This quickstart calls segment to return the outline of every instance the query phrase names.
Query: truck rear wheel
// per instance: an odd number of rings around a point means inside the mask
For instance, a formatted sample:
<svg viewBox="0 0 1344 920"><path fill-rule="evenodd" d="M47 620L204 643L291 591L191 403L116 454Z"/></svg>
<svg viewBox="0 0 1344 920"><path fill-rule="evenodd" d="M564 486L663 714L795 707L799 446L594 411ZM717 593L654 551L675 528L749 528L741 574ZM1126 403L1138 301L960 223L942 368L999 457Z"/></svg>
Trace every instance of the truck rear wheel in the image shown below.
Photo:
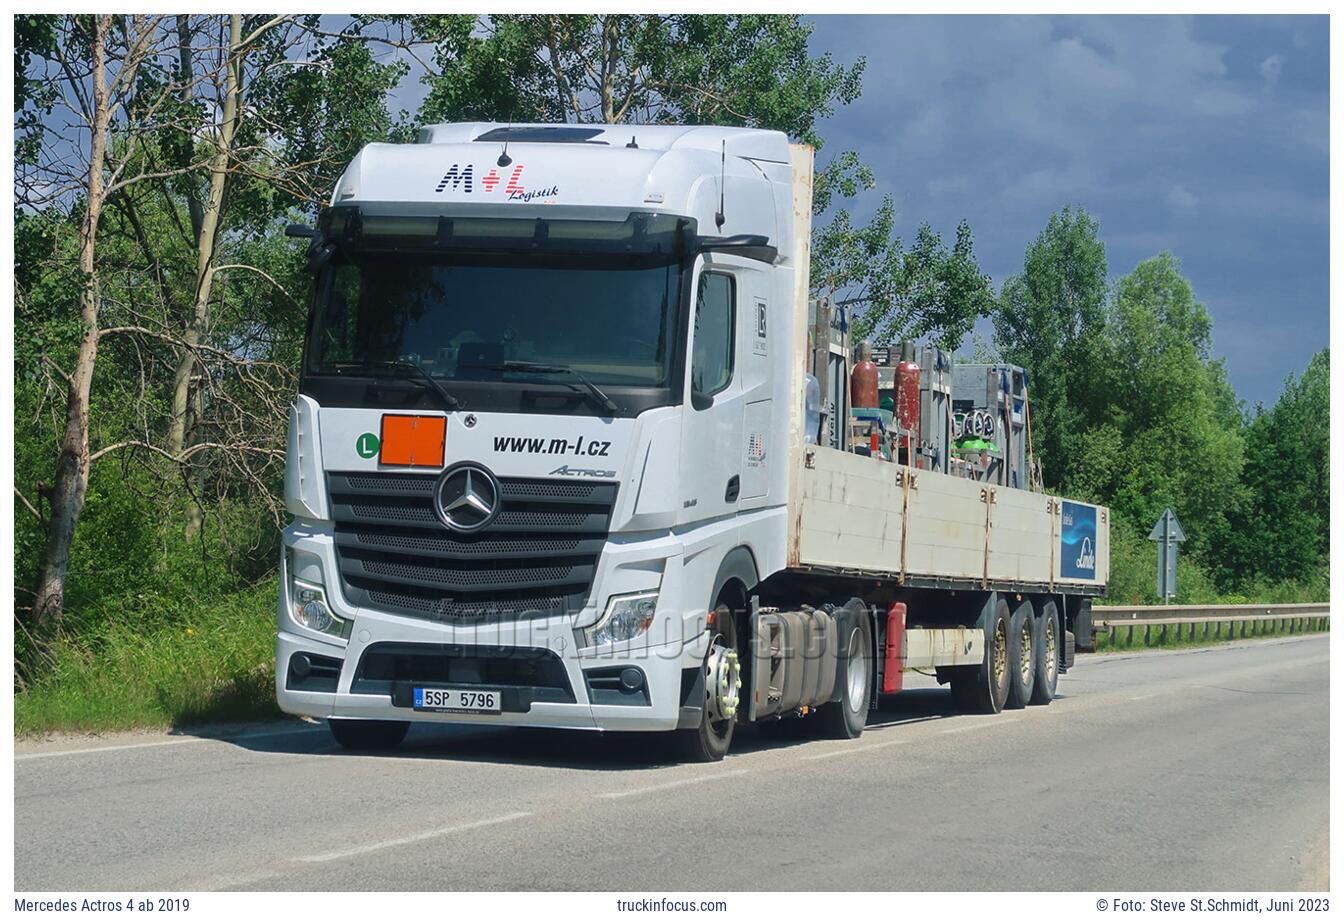
<svg viewBox="0 0 1344 920"><path fill-rule="evenodd" d="M343 747L353 750L388 750L396 748L403 740L409 729L411 723L402 721L386 721L343 719L328 719L328 726L336 741Z"/></svg>
<svg viewBox="0 0 1344 920"><path fill-rule="evenodd" d="M1033 696L1036 674L1037 651L1038 647L1036 619L1031 601L1024 598L1017 606L1009 620L1009 637L1008 656L1009 687L1005 707L1012 709L1024 708Z"/></svg>
<svg viewBox="0 0 1344 920"><path fill-rule="evenodd" d="M1032 705L1048 705L1055 696L1058 678L1058 668L1060 645L1057 609L1054 602L1046 602L1040 615L1036 619L1037 642L1036 665L1036 674L1031 701Z"/></svg>
<svg viewBox="0 0 1344 920"><path fill-rule="evenodd" d="M705 693L700 724L695 728L676 730L676 745L682 758L696 762L712 762L721 760L730 748L735 731L737 710L741 687L741 672L737 646L737 637L731 610L722 603L716 609L709 645L703 665Z"/></svg>
<svg viewBox="0 0 1344 920"><path fill-rule="evenodd" d="M966 711L993 714L1001 711L1007 699L1009 682L1008 663L1009 633L1009 613L1006 601L998 599L985 627L985 653L981 665L959 669L961 673L951 678L952 695L959 706Z"/></svg>
<svg viewBox="0 0 1344 920"><path fill-rule="evenodd" d="M842 609L842 627L839 632L837 688L838 700L819 707L815 717L818 727L828 737L843 739L857 738L863 731L866 724L870 696L871 666L871 642L867 607L858 599L853 599Z"/></svg>

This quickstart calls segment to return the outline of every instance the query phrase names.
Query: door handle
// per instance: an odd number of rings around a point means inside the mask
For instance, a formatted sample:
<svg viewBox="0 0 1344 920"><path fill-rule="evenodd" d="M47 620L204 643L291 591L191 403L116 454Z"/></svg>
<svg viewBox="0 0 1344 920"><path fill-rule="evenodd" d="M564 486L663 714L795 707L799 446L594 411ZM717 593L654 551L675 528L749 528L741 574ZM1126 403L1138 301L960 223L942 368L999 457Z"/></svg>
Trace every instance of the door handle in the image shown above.
<svg viewBox="0 0 1344 920"><path fill-rule="evenodd" d="M724 499L726 503L733 503L737 501L740 491L740 476L734 475L728 481Z"/></svg>

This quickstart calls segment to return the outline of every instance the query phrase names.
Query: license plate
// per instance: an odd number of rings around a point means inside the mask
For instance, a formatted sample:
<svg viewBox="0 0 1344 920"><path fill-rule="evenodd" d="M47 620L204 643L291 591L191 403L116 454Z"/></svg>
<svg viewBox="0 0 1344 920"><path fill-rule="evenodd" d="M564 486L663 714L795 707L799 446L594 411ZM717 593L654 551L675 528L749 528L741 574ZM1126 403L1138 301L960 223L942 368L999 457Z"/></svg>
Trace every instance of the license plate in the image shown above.
<svg viewBox="0 0 1344 920"><path fill-rule="evenodd" d="M501 695L499 690L474 690L429 688L415 687L413 691L413 706L415 710L442 712L492 713L501 713Z"/></svg>

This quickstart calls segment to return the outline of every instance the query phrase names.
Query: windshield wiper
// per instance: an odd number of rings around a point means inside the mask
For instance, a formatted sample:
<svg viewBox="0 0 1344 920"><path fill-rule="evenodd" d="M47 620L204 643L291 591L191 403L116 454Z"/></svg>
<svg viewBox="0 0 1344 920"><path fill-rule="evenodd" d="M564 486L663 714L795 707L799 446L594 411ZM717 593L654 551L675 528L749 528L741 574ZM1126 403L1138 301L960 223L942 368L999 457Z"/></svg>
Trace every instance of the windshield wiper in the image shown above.
<svg viewBox="0 0 1344 920"><path fill-rule="evenodd" d="M501 371L512 371L526 373L549 373L570 375L581 384L594 401L613 415L619 413L621 409L607 394L580 372L570 366L561 364L548 364L509 360L501 363L492 364L470 365L470 367Z"/></svg>
<svg viewBox="0 0 1344 920"><path fill-rule="evenodd" d="M389 369L399 368L411 371L416 376L394 375L397 379L407 379L420 383L435 393L450 411L459 410L463 405L461 400L454 396L435 378L417 364L408 361L392 360L378 360L380 361L340 362L333 366L375 371L380 368Z"/></svg>

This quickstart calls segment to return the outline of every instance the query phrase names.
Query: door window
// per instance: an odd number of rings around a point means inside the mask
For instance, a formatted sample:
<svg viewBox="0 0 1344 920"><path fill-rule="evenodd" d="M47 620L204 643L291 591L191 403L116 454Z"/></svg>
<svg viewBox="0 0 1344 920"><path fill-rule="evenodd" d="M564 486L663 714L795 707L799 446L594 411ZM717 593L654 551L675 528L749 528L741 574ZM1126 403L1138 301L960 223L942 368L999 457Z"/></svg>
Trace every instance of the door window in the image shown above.
<svg viewBox="0 0 1344 920"><path fill-rule="evenodd" d="M735 282L731 275L704 271L700 276L694 318L694 330L691 379L693 393L705 396L710 396L724 389L732 379L735 332Z"/></svg>

